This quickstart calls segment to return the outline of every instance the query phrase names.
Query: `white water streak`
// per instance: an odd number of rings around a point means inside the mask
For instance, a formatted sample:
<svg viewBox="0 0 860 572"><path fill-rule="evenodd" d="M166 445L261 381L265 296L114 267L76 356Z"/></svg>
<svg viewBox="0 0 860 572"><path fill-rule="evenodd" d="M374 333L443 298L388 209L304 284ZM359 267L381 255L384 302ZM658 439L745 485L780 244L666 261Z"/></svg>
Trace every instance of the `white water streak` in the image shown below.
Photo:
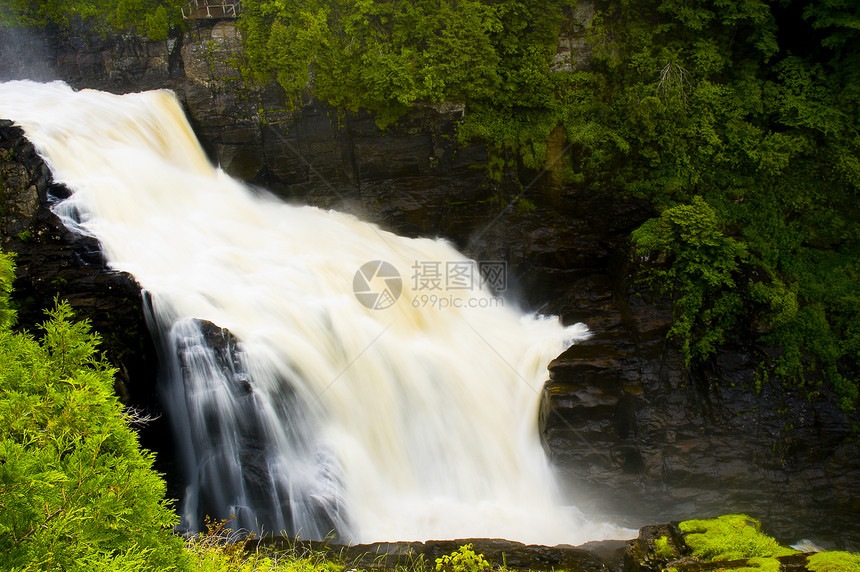
<svg viewBox="0 0 860 572"><path fill-rule="evenodd" d="M117 96L88 90L74 92L64 84L13 82L0 85L0 115L20 123L59 181L75 192L57 211L80 214L81 228L99 238L111 267L132 273L150 295L157 328L197 370L168 390L180 414L173 413L191 472L185 516L193 527L199 496L243 514L249 527L266 512L268 530L282 528L306 537L320 536L319 511L338 511L328 522L351 541L494 537L547 544L584 542L618 533L617 529L574 517L575 509L560 507L550 468L538 440L537 408L548 361L586 334L584 326L562 327L556 319L522 315L509 308L414 308L421 294L410 281L416 261L466 261L445 241L399 237L345 214L283 204L260 196L210 166L172 93L163 91ZM392 263L404 278L402 298L387 310L370 310L357 301L352 290L356 269L371 259ZM229 330L240 340L242 372L220 373L191 318L209 321ZM242 473L248 435L252 435L272 488L261 498ZM464 300L486 300L487 291L445 291ZM249 388L236 404L238 382ZM219 433L204 445L206 431Z"/></svg>

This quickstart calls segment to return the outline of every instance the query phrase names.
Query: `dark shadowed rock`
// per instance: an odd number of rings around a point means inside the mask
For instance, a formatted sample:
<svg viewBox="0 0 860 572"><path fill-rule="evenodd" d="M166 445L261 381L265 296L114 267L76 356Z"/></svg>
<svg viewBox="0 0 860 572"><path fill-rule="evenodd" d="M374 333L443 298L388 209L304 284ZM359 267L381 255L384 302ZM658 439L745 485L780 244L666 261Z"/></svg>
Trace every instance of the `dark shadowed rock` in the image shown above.
<svg viewBox="0 0 860 572"><path fill-rule="evenodd" d="M550 364L550 380L544 388L540 422L550 456L564 474L573 499L584 509L632 519L631 525L655 518L688 518L698 514L747 513L767 521L775 535L792 541L804 536L845 546L859 546L857 488L860 481L860 465L848 460L856 449L853 438L856 416L842 413L823 387L813 391L783 386L778 380L757 380L754 358L744 348L722 348L708 364L687 372L679 354L667 344L637 347L635 334L624 343L602 332L590 340L572 348ZM791 499L791 510L785 510L785 499Z"/></svg>

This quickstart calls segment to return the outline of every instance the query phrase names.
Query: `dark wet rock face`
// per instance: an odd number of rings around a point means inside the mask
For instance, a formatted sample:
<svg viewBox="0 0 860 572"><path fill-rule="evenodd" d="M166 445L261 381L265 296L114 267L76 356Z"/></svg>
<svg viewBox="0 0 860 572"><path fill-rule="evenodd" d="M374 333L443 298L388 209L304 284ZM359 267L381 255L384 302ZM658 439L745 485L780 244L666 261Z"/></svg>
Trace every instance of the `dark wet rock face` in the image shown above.
<svg viewBox="0 0 860 572"><path fill-rule="evenodd" d="M167 87L181 71L181 62L177 56L181 42L179 37L155 43L135 34L110 35L72 21L70 30L0 27L0 80L29 79L36 81L62 80L77 88L94 88L120 93Z"/></svg>
<svg viewBox="0 0 860 572"><path fill-rule="evenodd" d="M624 343L604 332L569 350L550 364L551 379L544 390L540 423L550 456L560 469L574 499L589 499L590 510L629 517L632 525L663 518L690 518L700 514L748 513L767 522L772 532L787 542L806 537L856 549L860 544L856 525L860 511L857 493L860 476L854 430L857 421L834 406L835 400L822 389L814 391L783 387L778 381L756 381L755 359L743 348L722 348L713 361L687 372L678 353L654 336L649 344L646 330Z"/></svg>

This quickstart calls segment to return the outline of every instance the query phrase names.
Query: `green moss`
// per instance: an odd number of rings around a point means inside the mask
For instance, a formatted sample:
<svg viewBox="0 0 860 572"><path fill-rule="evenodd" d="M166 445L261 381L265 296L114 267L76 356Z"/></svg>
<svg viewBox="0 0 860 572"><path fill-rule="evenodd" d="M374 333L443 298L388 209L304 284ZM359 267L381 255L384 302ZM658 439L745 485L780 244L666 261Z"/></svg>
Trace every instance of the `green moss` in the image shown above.
<svg viewBox="0 0 860 572"><path fill-rule="evenodd" d="M765 557L765 558L750 558L747 563L752 566L732 567L734 568L719 569L723 572L779 572L781 569L779 561L774 558Z"/></svg>
<svg viewBox="0 0 860 572"><path fill-rule="evenodd" d="M658 558L665 559L669 559L674 555L674 551L672 549L669 545L669 541L668 537L664 535L654 540L655 553Z"/></svg>
<svg viewBox="0 0 860 572"><path fill-rule="evenodd" d="M748 558L773 557L794 554L796 550L782 546L772 538L762 533L760 522L746 515L734 514L711 519L683 521L678 527L686 533L685 541L692 550L694 556L704 561L721 561Z"/></svg>
<svg viewBox="0 0 860 572"><path fill-rule="evenodd" d="M807 559L807 569L813 572L860 572L860 555L841 551L818 552Z"/></svg>

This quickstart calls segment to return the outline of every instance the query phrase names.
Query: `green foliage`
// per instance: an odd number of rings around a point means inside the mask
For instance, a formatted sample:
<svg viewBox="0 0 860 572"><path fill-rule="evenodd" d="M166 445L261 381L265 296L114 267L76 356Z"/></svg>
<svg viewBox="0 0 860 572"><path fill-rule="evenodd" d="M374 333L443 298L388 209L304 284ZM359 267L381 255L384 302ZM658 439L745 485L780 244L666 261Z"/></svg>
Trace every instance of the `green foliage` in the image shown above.
<svg viewBox="0 0 860 572"><path fill-rule="evenodd" d="M485 559L482 554L475 554L473 544L467 544L460 547L457 551L453 552L449 555L444 555L436 559L435 564L435 568L437 572L480 572L490 567L489 563Z"/></svg>
<svg viewBox="0 0 860 572"><path fill-rule="evenodd" d="M631 3L618 0L600 5L589 33L596 49L590 70L569 74L556 92L564 104L563 121L572 150L570 182L650 200L662 217L648 222L633 236L637 257L650 245L657 247L643 268L648 279L674 296L676 321L671 333L681 338L688 361L705 359L732 329L732 336L782 347L783 356L767 366L782 379L806 383L814 370L834 388L844 409L852 409L857 399L857 368L860 357L860 274L856 265L860 255L860 159L860 43L857 8L840 2L737 2L654 0ZM720 246L695 244L679 234L670 239L666 225L685 226L664 218L694 206L697 197L713 211L712 229L724 236ZM710 273L696 264L721 263Z"/></svg>
<svg viewBox="0 0 860 572"><path fill-rule="evenodd" d="M146 14L144 27L148 38L153 41L164 41L169 37L170 23L167 11L163 5L159 5L153 11Z"/></svg>
<svg viewBox="0 0 860 572"><path fill-rule="evenodd" d="M72 311L66 303L57 303L42 326L44 335L41 341L12 331L7 299L12 276L10 258L0 254L0 460L0 567L7 569L122 570L183 569L182 543L169 530L177 519L166 501L164 481L152 470L153 455L140 449L136 436L123 419L122 408L113 393L113 372L97 354L98 339L87 322L72 322Z"/></svg>
<svg viewBox="0 0 860 572"><path fill-rule="evenodd" d="M521 197L517 199L517 203L516 208L519 213L527 213L536 210L536 205L531 201L525 198Z"/></svg>
<svg viewBox="0 0 860 572"><path fill-rule="evenodd" d="M841 551L829 551L827 552L821 552L811 555L807 560L807 569L813 572L860 572L860 555Z"/></svg>
<svg viewBox="0 0 860 572"><path fill-rule="evenodd" d="M649 220L631 235L637 255L643 258L648 269L647 280L656 290L672 295L676 314L670 333L683 340L682 348L688 363L706 356L719 344L723 342L734 327L743 305L737 286L737 276L748 255L745 245L730 237L725 236L716 212L697 195L690 205L681 205L665 210L659 218Z"/></svg>
<svg viewBox="0 0 860 572"><path fill-rule="evenodd" d="M386 125L405 113L414 102L462 101L477 108L506 109L523 108L544 110L553 103L548 72L554 51L564 1L424 0L412 2L353 0L245 0L240 23L245 36L250 66L259 80L274 77L296 101L304 89L346 110L367 109L376 112L379 125ZM512 141L494 139L500 148ZM514 118L511 113L504 113L501 120Z"/></svg>
<svg viewBox="0 0 860 572"><path fill-rule="evenodd" d="M296 544L290 545L287 549L263 550L259 546L253 551L245 549L248 537L244 537L229 528L227 520L218 522L207 519L207 531L190 537L186 542L186 549L191 557L193 569L202 572L218 572L222 571L239 572L339 572L344 570L344 564L326 551L301 548Z"/></svg>
<svg viewBox="0 0 860 572"><path fill-rule="evenodd" d="M120 30L133 30L156 42L167 39L171 25L178 25L181 21L180 7L186 3L182 0L50 0L38 2L27 0L5 0L0 9L0 25L15 26L43 26L54 24L66 28L79 21L86 22L105 32Z"/></svg>
<svg viewBox="0 0 860 572"><path fill-rule="evenodd" d="M779 545L774 539L762 533L760 522L744 514L733 514L711 519L683 521L679 524L679 528L686 533L685 541L692 550L693 556L705 562L734 560L738 559L776 557L798 553L796 550Z"/></svg>
<svg viewBox="0 0 860 572"><path fill-rule="evenodd" d="M15 278L15 272L14 259L13 255L0 252L0 331L5 331L11 328L16 322L16 313L10 304L10 298L13 288L13 282Z"/></svg>

